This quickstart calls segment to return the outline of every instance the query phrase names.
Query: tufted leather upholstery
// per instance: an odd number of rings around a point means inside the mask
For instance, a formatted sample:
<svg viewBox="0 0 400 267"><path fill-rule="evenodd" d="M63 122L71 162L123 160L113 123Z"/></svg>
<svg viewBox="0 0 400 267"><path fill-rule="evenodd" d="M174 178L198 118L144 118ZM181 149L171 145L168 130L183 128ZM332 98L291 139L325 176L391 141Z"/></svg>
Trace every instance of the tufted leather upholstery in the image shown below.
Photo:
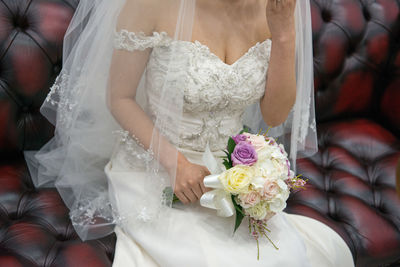
<svg viewBox="0 0 400 267"><path fill-rule="evenodd" d="M400 159L398 162L396 176L396 187L398 196L400 197Z"/></svg>
<svg viewBox="0 0 400 267"><path fill-rule="evenodd" d="M115 241L114 235L96 241L82 242L76 234L68 217L68 211L55 189L35 189L30 179L22 154L22 150L37 150L52 136L53 128L39 113L39 108L55 78L61 69L63 37L70 21L78 2L74 0L2 0L0 4L0 196L0 266L110 266L112 261Z"/></svg>
<svg viewBox="0 0 400 267"><path fill-rule="evenodd" d="M330 226L342 236L352 250L357 266L384 266L391 263L395 266L400 266L400 201L396 194L396 166L400 156L400 42L400 0L313 0L312 3L316 105L319 135L319 151L314 157L298 160L298 172L309 178L309 184L306 190L295 194L291 197L287 211L308 216L319 220Z"/></svg>
<svg viewBox="0 0 400 267"><path fill-rule="evenodd" d="M310 179L307 190L293 194L286 211L313 217L329 225L343 237L352 251L358 266L400 266L400 203L395 190L395 167L400 156L400 48L400 0L311 0L313 21L313 26L316 99L320 152L311 158L298 160L299 172ZM0 6L0 266L110 266L112 261L115 241L114 235L95 241L81 242L74 231L68 218L68 212L55 189L34 189L20 151L40 148L52 135L53 129L39 113L39 108L57 74L61 70L62 38L79 0L1 0Z"/></svg>

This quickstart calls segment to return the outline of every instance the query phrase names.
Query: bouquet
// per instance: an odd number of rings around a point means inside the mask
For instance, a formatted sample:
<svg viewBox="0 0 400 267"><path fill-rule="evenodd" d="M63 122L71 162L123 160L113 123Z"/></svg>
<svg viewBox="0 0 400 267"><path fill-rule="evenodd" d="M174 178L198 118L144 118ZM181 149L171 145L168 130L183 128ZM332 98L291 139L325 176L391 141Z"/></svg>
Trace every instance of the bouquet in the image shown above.
<svg viewBox="0 0 400 267"><path fill-rule="evenodd" d="M205 207L216 209L219 216L229 217L236 214L235 227L234 232L238 229L244 218L248 218L250 235L257 241L258 255L259 260L259 237L266 237L277 250L278 248L267 235L270 231L267 227L267 222L276 214L284 210L291 190L304 188L306 181L295 175L290 168L290 163L284 149L283 145L277 143L275 139L263 135L244 132L229 138L226 152L226 157L223 158L224 171L218 170L211 153L207 147L203 160L211 171L212 175L205 177L204 182L205 186L214 189L203 195L200 201L201 205Z"/></svg>

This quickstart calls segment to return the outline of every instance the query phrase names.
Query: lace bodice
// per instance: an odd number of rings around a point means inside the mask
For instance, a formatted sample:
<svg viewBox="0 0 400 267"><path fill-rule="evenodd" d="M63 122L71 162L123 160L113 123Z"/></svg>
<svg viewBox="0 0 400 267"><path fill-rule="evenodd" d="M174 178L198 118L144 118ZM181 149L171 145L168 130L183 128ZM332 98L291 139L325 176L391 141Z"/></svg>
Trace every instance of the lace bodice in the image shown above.
<svg viewBox="0 0 400 267"><path fill-rule="evenodd" d="M156 114L157 108L162 103L158 102L163 84L160 79L169 65L174 67L168 70L175 76L183 78L185 82L183 87L175 86L170 93L179 95L183 93L183 116L179 139L175 145L184 148L196 151L203 151L208 143L212 151L225 149L228 136L238 133L243 127L242 116L246 108L260 99L265 91L265 85L272 41L268 39L251 47L244 55L231 65L225 63L217 56L210 51L208 47L197 41L192 42L173 40L164 32L160 33L156 32L151 36L146 36L142 33L134 33L123 30L116 34L114 45L116 49L131 51L152 48L145 75L145 84L149 104L147 112L154 118L158 116L169 116L167 111L163 114ZM162 134L170 135L167 128ZM173 60L172 65L169 60Z"/></svg>

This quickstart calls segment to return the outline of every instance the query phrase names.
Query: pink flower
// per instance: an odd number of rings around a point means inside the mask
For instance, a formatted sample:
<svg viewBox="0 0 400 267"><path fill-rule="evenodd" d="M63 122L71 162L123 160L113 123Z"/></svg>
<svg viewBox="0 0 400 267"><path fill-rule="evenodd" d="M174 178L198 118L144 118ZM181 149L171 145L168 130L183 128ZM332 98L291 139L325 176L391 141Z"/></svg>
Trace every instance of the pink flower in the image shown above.
<svg viewBox="0 0 400 267"><path fill-rule="evenodd" d="M260 202L261 201L261 197L257 192L253 191L251 192L243 195L239 195L240 204L244 209L249 208L254 206Z"/></svg>
<svg viewBox="0 0 400 267"><path fill-rule="evenodd" d="M305 186L306 185L306 181L302 179L296 179L295 183L294 181L294 186L296 187L300 187L300 188Z"/></svg>
<svg viewBox="0 0 400 267"><path fill-rule="evenodd" d="M257 160L258 159L257 154L255 150L251 144L242 141L237 144L232 154L231 153L231 157L233 164L233 166L240 165L245 165L250 166L254 164Z"/></svg>
<svg viewBox="0 0 400 267"><path fill-rule="evenodd" d="M257 135L246 133L242 134L246 136L248 141L250 141L250 142L256 150L257 152L260 148L261 150L266 144L265 137L261 135Z"/></svg>
<svg viewBox="0 0 400 267"><path fill-rule="evenodd" d="M290 189L294 188L293 187L293 185L294 183L292 178L289 178L285 180L285 182Z"/></svg>
<svg viewBox="0 0 400 267"><path fill-rule="evenodd" d="M262 194L263 198L269 200L274 198L279 192L279 188L278 184L275 181L267 180L264 185L262 192Z"/></svg>

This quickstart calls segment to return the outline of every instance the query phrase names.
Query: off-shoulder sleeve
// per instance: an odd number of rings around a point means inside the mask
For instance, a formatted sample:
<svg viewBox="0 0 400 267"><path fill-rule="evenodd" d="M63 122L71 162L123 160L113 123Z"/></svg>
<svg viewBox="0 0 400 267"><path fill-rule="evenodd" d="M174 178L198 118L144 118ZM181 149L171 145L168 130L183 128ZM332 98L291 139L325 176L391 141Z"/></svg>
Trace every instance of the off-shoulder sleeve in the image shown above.
<svg viewBox="0 0 400 267"><path fill-rule="evenodd" d="M153 48L159 46L165 46L170 44L171 39L166 32L153 32L153 35L146 35L142 32L137 33L128 31L128 30L123 29L115 33L114 44L114 48L121 50L126 50L131 52L137 50L143 51L148 48Z"/></svg>

